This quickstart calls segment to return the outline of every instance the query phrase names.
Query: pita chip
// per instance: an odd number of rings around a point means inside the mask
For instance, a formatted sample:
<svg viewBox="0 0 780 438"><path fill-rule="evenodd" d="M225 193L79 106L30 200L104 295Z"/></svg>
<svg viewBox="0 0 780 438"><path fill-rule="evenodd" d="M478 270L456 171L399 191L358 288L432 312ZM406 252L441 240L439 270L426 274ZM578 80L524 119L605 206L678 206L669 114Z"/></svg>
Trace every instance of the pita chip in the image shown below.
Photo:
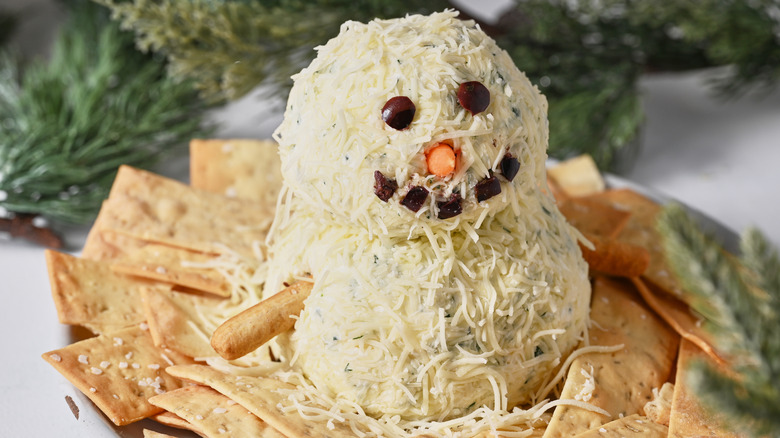
<svg viewBox="0 0 780 438"><path fill-rule="evenodd" d="M724 423L724 418L717 414L706 410L701 404L694 391L686 382L689 366L692 360L708 360L714 365L719 366L722 371L728 372L724 365L717 365L693 343L683 339L680 345L676 377L669 421L669 438L678 438L700 436L730 438L746 438L747 436L726 429L720 426Z"/></svg>
<svg viewBox="0 0 780 438"><path fill-rule="evenodd" d="M683 299L683 291L668 265L666 259L662 239L656 228L657 218L662 208L658 203L630 189L607 190L600 195L600 199L608 201L613 207L631 212L631 216L619 234L617 239L645 248L650 254L650 264L642 277L657 285L663 290L679 299Z"/></svg>
<svg viewBox="0 0 780 438"><path fill-rule="evenodd" d="M715 343L712 335L703 328L701 318L694 314L685 303L668 294L652 283L640 278L631 279L647 304L676 331L680 336L696 345L717 362L725 363L725 357L715 349Z"/></svg>

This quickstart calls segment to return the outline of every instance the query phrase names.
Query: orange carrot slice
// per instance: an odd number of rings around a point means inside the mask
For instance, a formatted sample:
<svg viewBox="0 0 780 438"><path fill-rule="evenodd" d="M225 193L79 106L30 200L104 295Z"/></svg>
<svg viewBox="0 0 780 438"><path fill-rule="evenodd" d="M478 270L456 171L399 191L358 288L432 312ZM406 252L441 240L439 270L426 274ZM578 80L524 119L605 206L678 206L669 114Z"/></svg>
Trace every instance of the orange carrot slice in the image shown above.
<svg viewBox="0 0 780 438"><path fill-rule="evenodd" d="M426 152L426 159L428 171L432 174L441 177L445 177L454 171L456 167L456 154L452 147L445 143L438 143L438 144Z"/></svg>

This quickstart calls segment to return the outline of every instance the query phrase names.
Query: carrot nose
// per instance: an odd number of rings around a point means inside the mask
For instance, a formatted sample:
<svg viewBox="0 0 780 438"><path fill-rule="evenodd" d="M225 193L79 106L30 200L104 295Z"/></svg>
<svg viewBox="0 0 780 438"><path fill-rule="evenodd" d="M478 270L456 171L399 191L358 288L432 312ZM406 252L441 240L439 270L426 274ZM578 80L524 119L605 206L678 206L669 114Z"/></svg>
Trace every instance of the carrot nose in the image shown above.
<svg viewBox="0 0 780 438"><path fill-rule="evenodd" d="M438 144L426 152L426 162L429 173L433 174L440 177L445 177L454 171L456 167L456 153L450 145L445 143L438 143Z"/></svg>

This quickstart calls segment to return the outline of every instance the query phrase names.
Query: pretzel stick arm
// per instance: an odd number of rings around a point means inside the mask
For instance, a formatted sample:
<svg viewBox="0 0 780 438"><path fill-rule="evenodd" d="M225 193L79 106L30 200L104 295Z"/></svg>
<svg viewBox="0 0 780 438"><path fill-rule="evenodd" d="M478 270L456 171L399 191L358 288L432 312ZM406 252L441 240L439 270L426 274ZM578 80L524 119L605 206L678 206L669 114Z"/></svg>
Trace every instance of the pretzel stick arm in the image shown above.
<svg viewBox="0 0 780 438"><path fill-rule="evenodd" d="M241 357L255 350L277 335L292 329L295 323L295 317L304 309L304 301L310 294L313 284L305 281L298 281L274 295L230 318L217 328L211 337L211 345L220 356L228 360L233 360Z"/></svg>

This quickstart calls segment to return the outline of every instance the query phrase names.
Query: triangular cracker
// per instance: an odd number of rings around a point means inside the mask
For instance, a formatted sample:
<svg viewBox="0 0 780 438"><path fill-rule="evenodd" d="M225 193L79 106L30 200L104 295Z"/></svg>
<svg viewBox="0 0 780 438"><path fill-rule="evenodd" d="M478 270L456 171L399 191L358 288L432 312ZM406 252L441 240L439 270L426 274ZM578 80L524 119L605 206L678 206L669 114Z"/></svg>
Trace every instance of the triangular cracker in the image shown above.
<svg viewBox="0 0 780 438"><path fill-rule="evenodd" d="M96 333L111 331L143 322L145 318L140 305L139 287L150 283L112 272L108 263L80 258L68 254L46 249L45 254L47 262L52 295L60 322L66 324L86 326Z"/></svg>
<svg viewBox="0 0 780 438"><path fill-rule="evenodd" d="M176 437L166 434L158 432L148 429L144 429L143 432L143 437L146 438L176 438Z"/></svg>
<svg viewBox="0 0 780 438"><path fill-rule="evenodd" d="M201 433L209 437L221 435L233 438L283 438L285 437L242 406L207 386L194 385L185 387L149 398L150 403L175 414L194 426Z"/></svg>
<svg viewBox="0 0 780 438"><path fill-rule="evenodd" d="M685 303L666 293L657 286L641 278L634 278L633 281L646 303L661 317L685 339L695 344L712 358L720 363L725 363L725 357L715 349L715 342L711 334L704 329L702 319L693 313Z"/></svg>
<svg viewBox="0 0 780 438"><path fill-rule="evenodd" d="M632 415L617 419L590 430L576 435L575 438L623 438L638 437L661 438L667 438L668 427L658 424L639 414Z"/></svg>
<svg viewBox="0 0 780 438"><path fill-rule="evenodd" d="M143 437L146 438L176 438L176 437L166 434L158 432L148 429L144 429L143 432Z"/></svg>
<svg viewBox="0 0 780 438"><path fill-rule="evenodd" d="M189 359L174 352L161 350L154 346L149 332L138 326L134 326L106 335L102 335L74 343L66 347L43 354L43 358L97 405L100 410L116 425L125 425L143 419L162 410L148 403L147 398L181 386L180 381L163 371L168 366L173 364L192 363Z"/></svg>
<svg viewBox="0 0 780 438"><path fill-rule="evenodd" d="M167 347L190 357L205 357L216 356L217 354L210 345L209 340L211 333L203 327L203 322L198 319L197 305L208 306L218 299L195 296L191 294L169 291L164 291L157 288L141 288L141 299L152 337L155 345Z"/></svg>
<svg viewBox="0 0 780 438"><path fill-rule="evenodd" d="M164 411L149 417L149 418L163 425L178 429L186 430L194 432L201 436L205 436L203 432L194 425L175 414L167 411Z"/></svg>
<svg viewBox="0 0 780 438"><path fill-rule="evenodd" d="M680 345L675 384L669 423L669 438L684 438L696 436L705 436L727 438L734 438L747 436L726 430L719 426L724 420L721 416L706 410L701 404L693 390L686 382L689 365L694 360L708 360L714 365L710 358L694 344L684 339ZM723 365L718 365L721 371L727 372Z"/></svg>
<svg viewBox="0 0 780 438"><path fill-rule="evenodd" d="M646 248L650 253L650 265L642 276L676 297L682 298L682 289L668 265L666 261L662 238L656 228L657 218L662 206L650 199L630 189L607 190L598 197L607 201L614 207L632 212L627 224L618 236L619 239Z"/></svg>
<svg viewBox="0 0 780 438"><path fill-rule="evenodd" d="M271 426L289 438L351 438L356 436L350 427L343 423L333 422L334 429L328 428L326 424L301 418L296 411L286 412L281 407L281 402L287 397L283 394L284 390L293 390L294 386L274 379L257 377L237 376L221 372L207 366L197 365L171 367L167 370L170 374L185 380L208 386L212 388L245 407Z"/></svg>
<svg viewBox="0 0 780 438"><path fill-rule="evenodd" d="M557 405L544 437L567 437L595 428L620 417L641 413L646 402L652 399L652 388L659 387L668 380L673 367L679 338L676 333L642 303L640 298L634 294L631 283L599 276L594 282L591 312L592 323L589 332L590 345L607 346L624 345L624 349L611 353L589 353L576 358L571 365L560 398L585 401L610 413L612 418L577 406Z"/></svg>
<svg viewBox="0 0 780 438"><path fill-rule="evenodd" d="M611 239L616 237L623 229L631 216L630 212L616 208L603 201L596 196L565 199L559 203L559 209L566 218L568 222L584 234L591 234L600 237Z"/></svg>

